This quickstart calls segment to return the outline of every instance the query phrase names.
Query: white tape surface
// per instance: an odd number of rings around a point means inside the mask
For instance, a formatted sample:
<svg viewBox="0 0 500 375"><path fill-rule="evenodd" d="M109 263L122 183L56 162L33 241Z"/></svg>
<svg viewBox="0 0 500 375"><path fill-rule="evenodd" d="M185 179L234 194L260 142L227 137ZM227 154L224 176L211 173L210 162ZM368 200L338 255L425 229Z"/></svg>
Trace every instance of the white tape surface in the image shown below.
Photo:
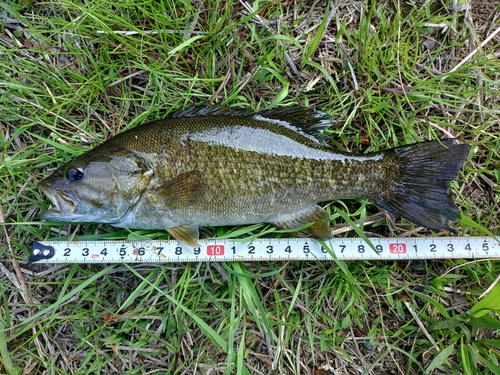
<svg viewBox="0 0 500 375"><path fill-rule="evenodd" d="M500 243L493 238L485 237L423 237L421 238L370 238L373 248L361 238L335 238L325 242L326 247L316 240L308 238L274 239L259 238L252 241L243 242L225 239L213 240L199 240L200 248L191 248L176 241L77 241L73 242L55 241L34 242L29 260L38 263L156 263L189 262L248 261L300 260L331 260L335 258L345 260L394 260L463 258L467 259L500 258Z"/></svg>

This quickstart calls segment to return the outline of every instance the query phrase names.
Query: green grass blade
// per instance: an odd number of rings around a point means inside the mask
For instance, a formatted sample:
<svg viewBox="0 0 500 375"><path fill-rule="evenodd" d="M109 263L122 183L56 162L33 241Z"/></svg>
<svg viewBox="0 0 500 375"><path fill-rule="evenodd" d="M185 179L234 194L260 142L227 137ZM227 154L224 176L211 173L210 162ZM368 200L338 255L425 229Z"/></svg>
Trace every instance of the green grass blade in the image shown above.
<svg viewBox="0 0 500 375"><path fill-rule="evenodd" d="M451 344L438 353L432 361L427 367L425 370L424 374L429 374L437 368L441 366L446 363L449 357L451 356L455 349L455 345Z"/></svg>
<svg viewBox="0 0 500 375"><path fill-rule="evenodd" d="M211 327L197 315L194 312L187 308L179 301L167 294L156 286L142 277L136 270L127 264L126 263L126 267L134 274L152 287L154 287L164 297L174 304L178 308L179 308L183 311L195 321L203 332L221 349L226 353L228 352L227 342Z"/></svg>
<svg viewBox="0 0 500 375"><path fill-rule="evenodd" d="M328 17L330 12L330 2L328 2L325 11L322 21L315 34L310 44L306 46L305 51L303 54L302 63L304 65L316 51L322 39L327 25L329 21Z"/></svg>
<svg viewBox="0 0 500 375"><path fill-rule="evenodd" d="M363 239L370 248L375 252L376 252L376 248L370 240L366 235L363 230L359 227L350 219L349 215L340 209L336 207L334 207L335 210L337 214L341 216L349 225L355 232L359 237Z"/></svg>
<svg viewBox="0 0 500 375"><path fill-rule="evenodd" d="M172 56L179 52L180 51L194 43L196 41L206 37L203 35L195 35L177 46L168 52L168 56Z"/></svg>
<svg viewBox="0 0 500 375"><path fill-rule="evenodd" d="M94 274L89 278L70 291L66 294L60 294L57 301L39 311L28 318L20 324L24 329L28 329L28 328L32 322L45 315L51 313L55 314L61 304L62 304L68 300L72 297L80 293L85 290L85 288L94 283L100 278L105 275L115 267L115 265L110 265ZM20 330L14 335L10 337L11 340L24 331Z"/></svg>
<svg viewBox="0 0 500 375"><path fill-rule="evenodd" d="M486 314L491 311L496 311L496 312L500 311L500 283L497 283L489 293L481 300L474 305L471 309L471 315L476 318L478 318Z"/></svg>
<svg viewBox="0 0 500 375"><path fill-rule="evenodd" d="M266 310L262 305L261 300L254 286L251 281L251 278L244 276L249 273L241 262L233 262L230 264L237 273L242 276L237 275L246 304L257 324L262 334L268 336L272 345L274 346L275 342L271 325L267 317ZM261 328L263 324L264 328Z"/></svg>
<svg viewBox="0 0 500 375"><path fill-rule="evenodd" d="M18 375L22 373L22 369L19 367L14 365L10 356L7 346L8 341L5 336L5 326L3 321L0 316L0 361L6 371L7 371L8 375Z"/></svg>

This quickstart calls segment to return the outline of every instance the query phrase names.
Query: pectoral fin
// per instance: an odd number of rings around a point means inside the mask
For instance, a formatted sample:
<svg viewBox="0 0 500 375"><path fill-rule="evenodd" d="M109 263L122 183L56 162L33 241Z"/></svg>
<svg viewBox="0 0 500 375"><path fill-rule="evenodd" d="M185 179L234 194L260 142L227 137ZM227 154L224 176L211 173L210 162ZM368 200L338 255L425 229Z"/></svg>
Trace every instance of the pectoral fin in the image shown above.
<svg viewBox="0 0 500 375"><path fill-rule="evenodd" d="M167 230L171 235L173 237L177 240L186 244L192 247L199 247L200 245L198 244L199 234L198 225L182 225L184 226L179 226L167 229Z"/></svg>
<svg viewBox="0 0 500 375"><path fill-rule="evenodd" d="M322 208L318 206L313 206L294 214L278 217L277 220L270 222L280 229L291 229L299 227L311 222L313 224L303 229L297 231L295 234L302 237L309 236L324 240L331 238L331 232L329 226L329 217L326 211Z"/></svg>
<svg viewBox="0 0 500 375"><path fill-rule="evenodd" d="M173 209L180 208L197 203L201 198L203 194L202 172L196 170L187 172L181 174L150 192L150 194L154 195L155 199L161 202L165 207Z"/></svg>

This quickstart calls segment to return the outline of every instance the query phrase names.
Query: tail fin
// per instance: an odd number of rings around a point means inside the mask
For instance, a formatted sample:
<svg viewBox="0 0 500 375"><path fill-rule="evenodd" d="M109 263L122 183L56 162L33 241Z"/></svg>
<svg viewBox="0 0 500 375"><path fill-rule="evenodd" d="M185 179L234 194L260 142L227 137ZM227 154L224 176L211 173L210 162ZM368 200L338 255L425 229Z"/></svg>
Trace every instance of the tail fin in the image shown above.
<svg viewBox="0 0 500 375"><path fill-rule="evenodd" d="M419 225L435 230L457 231L451 227L451 223L457 221L459 211L448 192L450 182L462 166L469 152L470 144L460 144L453 138L436 141L428 141L396 148L389 151L397 156L400 175L399 180L395 182L391 191L381 197L377 203L384 208Z"/></svg>

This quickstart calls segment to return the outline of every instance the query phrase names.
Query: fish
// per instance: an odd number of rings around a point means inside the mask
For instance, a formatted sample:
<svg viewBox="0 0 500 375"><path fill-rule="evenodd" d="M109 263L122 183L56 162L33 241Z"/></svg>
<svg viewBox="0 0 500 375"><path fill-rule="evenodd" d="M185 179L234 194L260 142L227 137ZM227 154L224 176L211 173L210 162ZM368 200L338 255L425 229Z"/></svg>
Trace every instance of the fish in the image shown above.
<svg viewBox="0 0 500 375"><path fill-rule="evenodd" d="M107 223L119 228L167 230L176 241L198 248L199 227L210 227L269 223L280 229L294 229L297 236L308 236L324 240L331 238L330 217L319 203L347 199L367 200L418 225L437 231L457 232L451 225L458 220L459 210L449 193L450 182L462 167L469 153L470 145L451 138L425 141L370 153L352 154L338 151L325 142L325 131L336 122L329 114L309 107L287 107L256 112L207 106L183 109L168 117L123 131L63 165L38 183L39 190L50 199L52 206L41 215L43 221L74 223Z"/></svg>

